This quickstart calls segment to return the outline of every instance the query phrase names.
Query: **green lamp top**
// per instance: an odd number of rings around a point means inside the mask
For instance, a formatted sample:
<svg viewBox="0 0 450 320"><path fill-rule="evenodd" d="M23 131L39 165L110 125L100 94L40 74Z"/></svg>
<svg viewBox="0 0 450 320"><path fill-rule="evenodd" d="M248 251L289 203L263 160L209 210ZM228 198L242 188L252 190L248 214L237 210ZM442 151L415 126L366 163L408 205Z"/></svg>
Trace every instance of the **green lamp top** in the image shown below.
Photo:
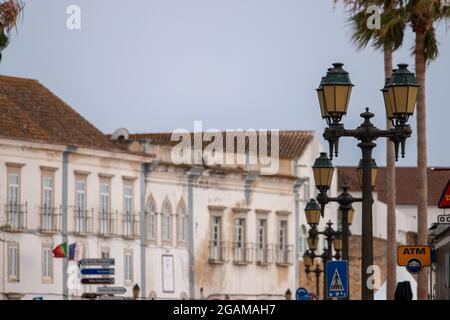
<svg viewBox="0 0 450 320"><path fill-rule="evenodd" d="M408 65L406 64L398 64L398 69L393 70L393 72L389 86L419 86L416 78L415 74L408 70Z"/></svg>
<svg viewBox="0 0 450 320"><path fill-rule="evenodd" d="M312 210L320 210L321 208L319 204L315 199L311 199L307 204L305 210L305 211Z"/></svg>
<svg viewBox="0 0 450 320"><path fill-rule="evenodd" d="M333 68L329 68L327 73L325 77L323 79L321 83L323 85L348 85L353 86L350 79L349 73L342 68L344 64L340 63L333 63Z"/></svg>
<svg viewBox="0 0 450 320"><path fill-rule="evenodd" d="M314 168L333 168L332 162L331 161L328 156L326 152L321 152L319 157L315 160L313 167Z"/></svg>

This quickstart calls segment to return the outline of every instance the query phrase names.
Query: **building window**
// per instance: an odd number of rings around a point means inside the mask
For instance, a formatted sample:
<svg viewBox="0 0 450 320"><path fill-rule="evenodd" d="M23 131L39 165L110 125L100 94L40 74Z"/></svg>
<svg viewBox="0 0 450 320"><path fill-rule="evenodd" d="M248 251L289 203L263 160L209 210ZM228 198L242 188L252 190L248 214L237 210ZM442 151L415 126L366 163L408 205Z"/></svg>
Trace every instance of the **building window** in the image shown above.
<svg viewBox="0 0 450 320"><path fill-rule="evenodd" d="M137 220L134 214L134 190L132 182L126 182L124 186L123 193L124 216L123 217L123 232L125 237L134 237L138 235L138 231Z"/></svg>
<svg viewBox="0 0 450 320"><path fill-rule="evenodd" d="M177 239L180 244L185 244L187 240L188 222L188 218L185 205L184 206L184 202L181 202L178 207L177 214Z"/></svg>
<svg viewBox="0 0 450 320"><path fill-rule="evenodd" d="M82 180L77 180L76 183L76 207L77 211L81 212L86 210L86 182Z"/></svg>
<svg viewBox="0 0 450 320"><path fill-rule="evenodd" d="M284 249L286 246L287 240L287 221L280 221L279 224L279 235L278 239L279 249Z"/></svg>
<svg viewBox="0 0 450 320"><path fill-rule="evenodd" d="M104 259L109 259L110 257L110 249L107 247L102 247L101 250L101 258Z"/></svg>
<svg viewBox="0 0 450 320"><path fill-rule="evenodd" d="M99 224L100 229L99 231L101 235L108 236L115 234L116 230L115 222L112 215L110 204L111 203L110 198L110 194L111 190L110 186L110 182L103 179L100 184L100 189Z"/></svg>
<svg viewBox="0 0 450 320"><path fill-rule="evenodd" d="M75 185L76 194L75 203L75 232L84 234L88 232L88 219L86 207L86 177L77 177Z"/></svg>
<svg viewBox="0 0 450 320"><path fill-rule="evenodd" d="M288 245L287 240L288 242L288 222L285 220L280 220L278 225L277 248L276 247L277 255L277 264L281 266L286 266L292 263L292 245Z"/></svg>
<svg viewBox="0 0 450 320"><path fill-rule="evenodd" d="M42 186L41 197L42 195L41 204L41 231L55 231L58 229L56 217L57 217L54 207L54 177L52 173L44 172L42 178Z"/></svg>
<svg viewBox="0 0 450 320"><path fill-rule="evenodd" d="M20 168L14 167L8 167L7 170L7 205L6 203L7 225L11 228L9 229L18 231L26 229L26 207L21 204L21 197L20 193L21 189Z"/></svg>
<svg viewBox="0 0 450 320"><path fill-rule="evenodd" d="M128 249L126 249L124 255L124 273L125 285L132 285L133 283L133 254L132 250Z"/></svg>
<svg viewBox="0 0 450 320"><path fill-rule="evenodd" d="M307 247L307 240L308 234L307 229L305 225L301 225L300 228L300 232L298 241L299 241L298 245L299 255L301 257L303 257L303 255L308 248Z"/></svg>
<svg viewBox="0 0 450 320"><path fill-rule="evenodd" d="M52 249L50 245L44 245L42 249L42 281L48 283L48 282L52 282L53 276L53 264Z"/></svg>
<svg viewBox="0 0 450 320"><path fill-rule="evenodd" d="M8 176L8 204L13 205L11 206L18 205L20 202L20 177L19 173L13 172L15 173L9 173Z"/></svg>
<svg viewBox="0 0 450 320"><path fill-rule="evenodd" d="M42 179L42 205L44 209L44 212L51 212L48 210L51 210L53 206L53 176L44 175Z"/></svg>
<svg viewBox="0 0 450 320"><path fill-rule="evenodd" d="M157 238L157 232L156 213L157 215L156 205L153 199L150 199L148 206L148 209L146 213L147 240L150 241L156 242Z"/></svg>
<svg viewBox="0 0 450 320"><path fill-rule="evenodd" d="M220 262L224 262L225 258L225 248L222 239L222 217L218 215L212 215L211 218L211 223L210 227L211 229L210 233L209 256L209 261L215 263Z"/></svg>
<svg viewBox="0 0 450 320"><path fill-rule="evenodd" d="M247 261L246 254L247 247L246 240L246 220L243 218L237 218L235 219L234 230L234 241L233 245L234 253L234 261L237 262L245 262Z"/></svg>
<svg viewBox="0 0 450 320"><path fill-rule="evenodd" d="M309 201L310 199L310 183L309 178L305 178L305 179L299 188L298 193L299 200L305 201Z"/></svg>
<svg viewBox="0 0 450 320"><path fill-rule="evenodd" d="M124 188L124 211L126 215L132 215L133 211L133 186L129 184L126 184Z"/></svg>
<svg viewBox="0 0 450 320"><path fill-rule="evenodd" d="M171 240L171 208L170 203L166 200L162 208L162 241L165 242L170 242Z"/></svg>
<svg viewBox="0 0 450 320"><path fill-rule="evenodd" d="M7 254L8 276L8 281L11 282L17 282L19 281L20 267L19 269L20 264L19 245L18 243L9 243L8 245Z"/></svg>
<svg viewBox="0 0 450 320"><path fill-rule="evenodd" d="M100 210L101 212L106 213L110 212L110 184L108 183L101 183L100 186Z"/></svg>
<svg viewBox="0 0 450 320"><path fill-rule="evenodd" d="M269 253L267 241L267 219L266 219L261 218L257 220L257 239L256 258L256 262L259 264L267 264L269 261Z"/></svg>

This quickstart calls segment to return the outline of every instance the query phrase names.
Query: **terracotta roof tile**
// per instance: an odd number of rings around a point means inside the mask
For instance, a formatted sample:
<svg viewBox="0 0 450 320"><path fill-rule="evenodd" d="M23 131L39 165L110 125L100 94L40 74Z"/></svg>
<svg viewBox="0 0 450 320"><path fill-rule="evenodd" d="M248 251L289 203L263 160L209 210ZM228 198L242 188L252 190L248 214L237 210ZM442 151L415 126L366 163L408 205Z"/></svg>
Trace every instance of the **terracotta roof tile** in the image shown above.
<svg viewBox="0 0 450 320"><path fill-rule="evenodd" d="M291 159L300 157L304 152L309 143L313 140L315 134L311 131L279 131L279 153L281 158L291 158ZM174 146L174 145L178 144L178 141L171 141L171 137L172 133L143 133L141 134L130 134L129 139L132 140L148 140L155 144ZM270 132L269 130L267 140L267 148L270 152L271 145ZM244 134L235 133L238 140L244 138ZM226 138L224 132L223 136L224 138L223 142L224 148L226 145ZM248 150L248 139L246 139L246 150ZM210 143L211 142L204 142L204 147ZM191 140L194 134L191 133Z"/></svg>
<svg viewBox="0 0 450 320"><path fill-rule="evenodd" d="M417 173L417 167L396 167L396 186L397 192L396 194L397 204L402 205L413 205L417 204L417 192L418 188ZM450 179L450 167L449 170L435 170L428 169L428 204L431 206L436 206L443 190ZM360 191L360 188L356 171L356 167L338 167L338 183L340 187L345 181L349 186L351 191ZM387 199L386 186L386 167L380 167L378 172L375 190L377 191L379 200L386 203ZM446 168L439 168L442 169L448 169Z"/></svg>
<svg viewBox="0 0 450 320"><path fill-rule="evenodd" d="M51 143L111 150L118 150L121 148L112 141L75 111L36 80L27 79L4 76L0 76L0 136L11 138L23 139Z"/></svg>

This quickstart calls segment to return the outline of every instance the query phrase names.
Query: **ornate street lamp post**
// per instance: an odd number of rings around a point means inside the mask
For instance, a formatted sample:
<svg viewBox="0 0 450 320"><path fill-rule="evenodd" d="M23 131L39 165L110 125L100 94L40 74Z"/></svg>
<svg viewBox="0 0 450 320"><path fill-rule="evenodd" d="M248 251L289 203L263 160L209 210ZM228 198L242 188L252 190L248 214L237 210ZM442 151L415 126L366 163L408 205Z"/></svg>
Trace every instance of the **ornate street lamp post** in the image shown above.
<svg viewBox="0 0 450 320"><path fill-rule="evenodd" d="M406 140L412 135L411 127L407 123L409 117L413 115L418 91L418 85L414 74L409 71L406 64L399 64L397 69L393 70L392 78L388 80L382 90L386 111L386 117L392 121L394 127L389 130L382 130L375 127L370 120L375 115L367 109L361 116L364 120L360 126L353 130L345 129L341 121L343 116L346 115L353 85L350 80L349 74L343 68L343 63L335 63L328 71L325 77L323 77L317 91L322 119L326 119L328 126L325 130L323 136L329 143L329 151L330 163L333 156L338 156L339 150L339 141L341 137L352 137L360 141L358 145L362 152L362 157L360 169L362 196L361 200L362 204L362 300L373 300L373 289L367 286L368 275L367 271L369 266L373 265L373 246L372 213L373 198L372 194L373 184L373 168L372 150L376 146L375 141L379 138L388 138L395 144L395 157L397 161L400 153L404 158ZM332 180L325 181L314 172L317 187L321 194L326 194ZM344 218L345 214L343 210L343 225L348 220ZM324 209L322 203L322 215ZM328 188L323 187L328 184Z"/></svg>
<svg viewBox="0 0 450 320"><path fill-rule="evenodd" d="M319 296L319 283L320 273L326 272L326 262L335 259L339 260L341 258L342 242L342 237L341 232L337 231L332 228L332 221L327 222L327 227L322 231L318 231L318 225L320 221L321 213L321 208L319 204L315 199L311 199L307 204L305 211L307 222L310 226L308 239L307 240L309 250L305 252L303 256L305 265L305 271L308 275L311 271L316 274L316 291ZM316 253L319 238L319 235L323 235L327 244L326 248L324 248L322 253ZM316 258L322 259L323 265L323 270L316 264L316 268L312 271L310 269L313 263ZM327 294L325 281L324 280L323 287L324 300L326 298ZM336 253L333 256L333 248Z"/></svg>

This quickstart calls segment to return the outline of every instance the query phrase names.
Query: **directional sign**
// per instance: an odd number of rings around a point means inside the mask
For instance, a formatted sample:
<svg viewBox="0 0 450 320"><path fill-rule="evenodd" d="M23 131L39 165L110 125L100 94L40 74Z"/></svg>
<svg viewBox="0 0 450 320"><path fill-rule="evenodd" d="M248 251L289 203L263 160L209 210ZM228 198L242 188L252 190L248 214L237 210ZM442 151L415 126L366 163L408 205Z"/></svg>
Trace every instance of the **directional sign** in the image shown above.
<svg viewBox="0 0 450 320"><path fill-rule="evenodd" d="M349 273L348 261L344 260L338 261L327 261L326 266L326 288L328 298L344 298L348 297L349 289L349 285L348 278L349 280L348 271Z"/></svg>
<svg viewBox="0 0 450 320"><path fill-rule="evenodd" d="M450 208L450 180L449 180L441 196L437 207L441 209Z"/></svg>
<svg viewBox="0 0 450 320"><path fill-rule="evenodd" d="M397 251L397 264L400 266L407 266L411 267L411 270L417 270L419 266L418 267L417 260L419 264L420 262L420 267L425 266L431 266L431 246L398 246Z"/></svg>
<svg viewBox="0 0 450 320"><path fill-rule="evenodd" d="M450 224L450 215L438 215L437 223L440 224Z"/></svg>
<svg viewBox="0 0 450 320"><path fill-rule="evenodd" d="M310 300L310 298L307 289L301 287L296 290L296 300Z"/></svg>
<svg viewBox="0 0 450 320"><path fill-rule="evenodd" d="M115 281L114 278L83 278L82 280L81 278L81 283L84 284L114 284Z"/></svg>
<svg viewBox="0 0 450 320"><path fill-rule="evenodd" d="M81 265L113 265L115 264L115 260L113 259L82 259L80 262Z"/></svg>
<svg viewBox="0 0 450 320"><path fill-rule="evenodd" d="M81 270L81 274L84 275L114 275L114 269L110 268L84 268L82 269Z"/></svg>
<svg viewBox="0 0 450 320"><path fill-rule="evenodd" d="M126 288L122 287L108 287L104 286L106 287L98 287L97 289L97 293L104 294L122 294L126 293Z"/></svg>

